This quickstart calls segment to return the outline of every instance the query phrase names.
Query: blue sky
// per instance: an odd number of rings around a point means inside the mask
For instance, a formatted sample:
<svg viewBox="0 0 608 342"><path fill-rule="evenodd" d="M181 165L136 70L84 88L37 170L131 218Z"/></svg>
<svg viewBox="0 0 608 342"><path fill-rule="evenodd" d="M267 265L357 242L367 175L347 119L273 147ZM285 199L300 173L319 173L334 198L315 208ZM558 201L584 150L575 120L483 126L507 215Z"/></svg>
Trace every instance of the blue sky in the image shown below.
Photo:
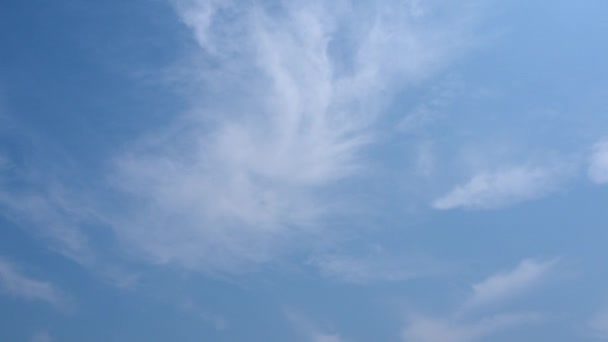
<svg viewBox="0 0 608 342"><path fill-rule="evenodd" d="M453 342L491 341L608 341L608 271L606 267L608 176L608 3L604 1L383 0L293 1L250 0L8 1L0 6L0 341L284 341L335 342L360 341Z"/></svg>

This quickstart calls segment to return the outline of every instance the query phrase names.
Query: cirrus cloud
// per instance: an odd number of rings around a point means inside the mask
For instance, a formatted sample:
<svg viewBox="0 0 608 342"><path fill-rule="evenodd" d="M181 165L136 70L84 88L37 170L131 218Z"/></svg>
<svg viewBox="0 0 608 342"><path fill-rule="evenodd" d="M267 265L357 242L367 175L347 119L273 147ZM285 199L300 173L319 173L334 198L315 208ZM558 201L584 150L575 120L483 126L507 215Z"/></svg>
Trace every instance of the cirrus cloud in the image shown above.
<svg viewBox="0 0 608 342"><path fill-rule="evenodd" d="M541 197L547 193L555 190L559 181L563 176L560 172L550 168L525 166L517 166L492 172L481 172L473 176L468 182L457 186L446 194L436 199L432 204L434 208L442 210L459 208L472 209L493 209L502 207L512 204Z"/></svg>
<svg viewBox="0 0 608 342"><path fill-rule="evenodd" d="M61 309L67 308L70 304L68 297L49 282L42 281L31 278L20 272L12 263L0 257L0 290L6 294L12 296L30 301L41 301Z"/></svg>
<svg viewBox="0 0 608 342"><path fill-rule="evenodd" d="M452 16L433 16L434 3L375 1L364 4L347 1L333 3L298 1L269 6L261 2L234 3L198 0L194 1L174 1L179 16L192 33L197 43L192 55L201 57L195 62L179 68L190 70L177 76L190 80L193 107L189 114L176 119L170 127L144 138L116 158L110 179L126 210L110 219L116 235L135 251L156 263L174 263L193 268L217 270L232 270L269 260L292 240L321 231L323 226L318 219L339 211L343 200L328 192L328 188L368 167L370 163L362 157L362 149L374 142L378 133L376 126L392 96L406 87L429 77L449 63L470 44L471 14L459 16L456 7Z"/></svg>
<svg viewBox="0 0 608 342"><path fill-rule="evenodd" d="M594 183L599 184L603 184L608 183L608 140L601 140L595 144L592 149L592 153L589 162L588 173L589 177Z"/></svg>

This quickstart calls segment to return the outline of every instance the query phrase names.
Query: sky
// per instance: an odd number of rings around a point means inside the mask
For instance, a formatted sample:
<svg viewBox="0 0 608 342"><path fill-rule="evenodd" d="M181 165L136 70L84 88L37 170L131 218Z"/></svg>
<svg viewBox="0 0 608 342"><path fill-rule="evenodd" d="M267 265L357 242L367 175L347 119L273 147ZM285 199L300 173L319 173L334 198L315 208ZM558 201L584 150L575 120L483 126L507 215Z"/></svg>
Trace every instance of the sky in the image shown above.
<svg viewBox="0 0 608 342"><path fill-rule="evenodd" d="M232 0L30 1L4 0L0 5L0 340L34 342L129 341L245 341L343 342L608 341L608 77L608 2L601 0L576 1L418 0Z"/></svg>

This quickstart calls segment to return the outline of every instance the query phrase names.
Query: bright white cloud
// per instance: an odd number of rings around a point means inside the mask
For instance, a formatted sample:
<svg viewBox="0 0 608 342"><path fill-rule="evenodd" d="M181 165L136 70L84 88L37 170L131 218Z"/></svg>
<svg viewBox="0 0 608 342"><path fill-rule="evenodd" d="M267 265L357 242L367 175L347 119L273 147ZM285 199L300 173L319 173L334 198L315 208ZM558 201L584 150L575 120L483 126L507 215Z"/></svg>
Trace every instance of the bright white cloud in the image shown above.
<svg viewBox="0 0 608 342"><path fill-rule="evenodd" d="M479 209L493 209L523 201L538 198L555 189L558 181L562 177L561 170L553 170L546 168L520 166L492 172L483 172L476 175L465 184L457 186L451 191L432 202L435 209L452 209L456 208Z"/></svg>
<svg viewBox="0 0 608 342"><path fill-rule="evenodd" d="M13 264L6 260L0 258L0 291L11 296L27 300L38 301L42 301L60 308L65 308L69 303L66 295L65 295L50 283L33 279L23 274L17 270Z"/></svg>
<svg viewBox="0 0 608 342"><path fill-rule="evenodd" d="M508 272L502 272L491 276L479 283L472 285L473 293L466 305L470 307L496 303L520 294L546 277L552 267L556 264L556 260L544 261L538 261L531 259L527 259L520 262L515 269Z"/></svg>
<svg viewBox="0 0 608 342"><path fill-rule="evenodd" d="M603 140L598 142L594 145L592 149L592 153L590 158L588 172L589 178L595 183L599 184L603 184L608 183L608 140Z"/></svg>
<svg viewBox="0 0 608 342"><path fill-rule="evenodd" d="M193 89L195 106L186 118L180 118L169 128L141 141L124 155L117 157L111 180L115 188L126 195L124 214L112 219L116 235L156 263L175 263L189 267L217 270L232 270L268 260L290 240L323 228L316 219L339 209L335 201L322 191L328 186L368 166L361 156L361 149L375 140L375 126L394 92L435 73L470 43L468 32L472 15L459 15L459 9L439 20L433 16L431 3L393 1L351 2L291 1L268 7L262 2L242 2L236 7L229 1L175 0L175 5L182 20L192 31L198 43L198 62L189 67L188 81L199 82Z"/></svg>

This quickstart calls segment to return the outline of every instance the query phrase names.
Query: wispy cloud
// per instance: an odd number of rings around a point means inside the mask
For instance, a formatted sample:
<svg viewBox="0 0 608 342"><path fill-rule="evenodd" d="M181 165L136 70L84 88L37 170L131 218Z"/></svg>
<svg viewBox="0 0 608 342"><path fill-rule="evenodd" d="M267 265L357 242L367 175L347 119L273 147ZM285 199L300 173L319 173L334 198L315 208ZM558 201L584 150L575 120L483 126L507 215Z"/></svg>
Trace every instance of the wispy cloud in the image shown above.
<svg viewBox="0 0 608 342"><path fill-rule="evenodd" d="M178 307L187 312L191 315L198 317L206 324L212 327L218 331L223 331L229 329L231 323L224 316L217 313L211 312L199 306L195 301L191 299L187 299Z"/></svg>
<svg viewBox="0 0 608 342"><path fill-rule="evenodd" d="M375 141L376 127L392 95L410 85L428 77L444 66L470 43L471 14L459 15L460 9L440 20L433 15L434 3L392 1L350 2L290 1L273 7L257 1L234 4L229 1L176 1L175 5L182 20L191 30L199 45L194 53L199 59L189 67L186 78L198 85L192 87L194 107L187 116L178 118L169 129L159 131L116 158L111 179L114 189L125 195L126 213L112 220L116 235L154 262L180 264L188 267L227 270L268 260L292 238L323 229L318 219L341 208L337 200L325 191L327 187L368 167L369 163L361 155L362 148Z"/></svg>
<svg viewBox="0 0 608 342"><path fill-rule="evenodd" d="M0 150L0 215L18 225L33 236L46 242L49 248L78 262L84 262L90 259L89 241L79 225L89 219L92 213L87 204L85 191L75 183L65 182L64 176L72 171L73 161L51 141L41 137L13 117L0 115L0 120L5 125L0 125L0 137L11 143Z"/></svg>
<svg viewBox="0 0 608 342"><path fill-rule="evenodd" d="M406 114L400 122L396 126L398 130L404 133L413 133L435 122L441 117L445 115L446 107L464 92L464 88L463 81L457 77L452 75L447 77L431 90L428 96L422 103Z"/></svg>
<svg viewBox="0 0 608 342"><path fill-rule="evenodd" d="M446 317L432 317L416 314L410 315L408 323L403 332L403 341L414 342L469 342L481 340L496 333L511 328L535 322L542 319L542 315L535 313L507 313L496 311L493 305L502 303L506 300L522 294L544 279L556 261L538 261L531 259L525 259L513 270L506 272L499 272L472 286L472 293ZM474 311L482 306L494 313L485 314L480 317Z"/></svg>
<svg viewBox="0 0 608 342"><path fill-rule="evenodd" d="M608 339L608 310L603 310L598 312L587 322L587 326L588 332L596 337L603 339Z"/></svg>
<svg viewBox="0 0 608 342"><path fill-rule="evenodd" d="M341 342L345 341L338 335L334 334L316 334L318 335L314 335L311 342Z"/></svg>
<svg viewBox="0 0 608 342"><path fill-rule="evenodd" d="M50 248L79 262L84 263L91 259L88 239L80 229L80 223L84 222L82 208L82 204L68 203L68 198L61 187L54 187L46 191L33 191L25 190L12 192L0 190L0 204L1 214L43 240L49 243Z"/></svg>
<svg viewBox="0 0 608 342"><path fill-rule="evenodd" d="M15 297L31 301L40 301L45 302L59 308L64 309L70 306L70 301L67 295L63 293L50 283L30 278L22 273L11 263L4 259L0 258L0 290L6 294Z"/></svg>
<svg viewBox="0 0 608 342"><path fill-rule="evenodd" d="M48 332L43 331L35 334L31 337L30 342L52 342L53 340L51 336Z"/></svg>
<svg viewBox="0 0 608 342"><path fill-rule="evenodd" d="M285 312L286 317L300 335L309 342L344 342L347 340L338 333L326 331L329 329L323 329L314 321L298 312L288 308Z"/></svg>
<svg viewBox="0 0 608 342"><path fill-rule="evenodd" d="M116 249L104 254L108 242L114 241L111 231L100 227L107 227L111 220L104 217L106 201L111 202L105 195L91 190L101 184L91 179L84 180L81 176L84 172L78 168L81 164L72 159L51 141L37 135L13 118L8 118L8 125L0 127L0 135L13 134L9 140L16 146L15 151L28 150L27 158L19 156L17 152L0 154L0 160L4 159L8 167L0 168L0 216L18 226L47 248L92 271L106 282L123 289L132 288L137 284L137 274L124 270L118 255L108 255L116 252ZM105 242L100 243L98 234L103 234ZM3 132L8 127L10 132Z"/></svg>
<svg viewBox="0 0 608 342"><path fill-rule="evenodd" d="M519 263L516 268L508 272L504 272L493 275L478 283L473 285L473 293L466 305L472 307L500 302L519 294L544 279L557 262L556 260L543 261L539 261L531 259L525 259Z"/></svg>
<svg viewBox="0 0 608 342"><path fill-rule="evenodd" d="M465 183L456 187L446 194L436 199L432 204L435 209L453 209L457 208L474 209L493 209L528 200L535 199L555 190L564 173L557 168L522 166L517 166L496 171L478 173Z"/></svg>
<svg viewBox="0 0 608 342"><path fill-rule="evenodd" d="M468 323L457 323L447 320L440 320L421 317L412 318L408 327L403 333L403 341L412 342L469 342L478 341L505 330L524 324L528 324L539 319L538 314L499 314Z"/></svg>
<svg viewBox="0 0 608 342"><path fill-rule="evenodd" d="M403 281L423 277L435 276L445 272L445 268L433 261L418 257L389 256L382 253L373 253L375 254L364 256L332 255L316 256L309 262L319 268L321 274L329 278L342 282L362 285L371 283Z"/></svg>
<svg viewBox="0 0 608 342"><path fill-rule="evenodd" d="M608 183L608 140L602 140L593 145L591 156L589 161L588 174L589 178L595 183L599 184L603 184Z"/></svg>

